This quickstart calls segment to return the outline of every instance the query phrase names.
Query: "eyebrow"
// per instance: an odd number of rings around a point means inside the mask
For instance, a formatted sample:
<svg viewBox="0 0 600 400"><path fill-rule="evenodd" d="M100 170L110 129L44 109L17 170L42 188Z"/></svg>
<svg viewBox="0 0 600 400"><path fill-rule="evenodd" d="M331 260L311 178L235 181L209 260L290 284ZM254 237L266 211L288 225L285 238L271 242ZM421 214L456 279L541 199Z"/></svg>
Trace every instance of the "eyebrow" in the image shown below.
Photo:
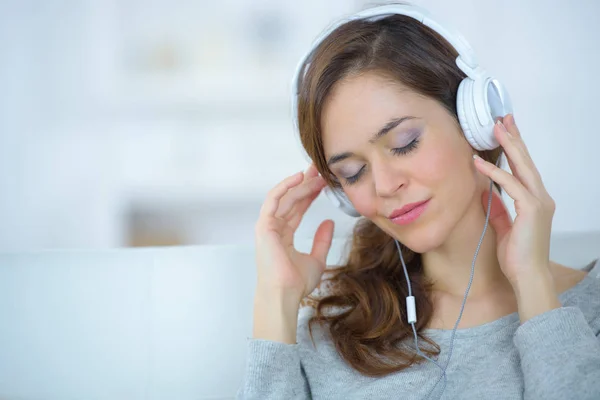
<svg viewBox="0 0 600 400"><path fill-rule="evenodd" d="M415 119L417 117L411 116L403 116L405 117L395 118L391 120L386 124L376 133L372 137L369 141L369 143L373 144L379 139L384 136L393 129L399 125L403 122L407 120ZM345 152L343 153L336 154L330 157L327 163L329 166L350 157L354 154L350 152Z"/></svg>

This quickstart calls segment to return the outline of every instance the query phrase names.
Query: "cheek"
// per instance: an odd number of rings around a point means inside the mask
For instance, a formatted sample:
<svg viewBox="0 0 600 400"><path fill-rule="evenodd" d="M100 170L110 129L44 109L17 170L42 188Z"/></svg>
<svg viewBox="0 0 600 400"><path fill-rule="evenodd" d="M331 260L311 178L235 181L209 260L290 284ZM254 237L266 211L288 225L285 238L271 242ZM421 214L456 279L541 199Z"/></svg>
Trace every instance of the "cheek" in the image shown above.
<svg viewBox="0 0 600 400"><path fill-rule="evenodd" d="M430 159L429 162L421 163L418 170L422 182L429 187L442 189L446 194L449 197L445 200L450 202L466 197L470 197L477 186L476 181L477 172L472 164L472 157L470 157L470 152L465 153L462 148L456 148L451 145L446 146L440 146L432 150L429 155Z"/></svg>
<svg viewBox="0 0 600 400"><path fill-rule="evenodd" d="M433 146L418 154L411 166L411 173L421 185L434 189L445 182L446 182L453 169L456 169L456 159L453 154L442 146Z"/></svg>
<svg viewBox="0 0 600 400"><path fill-rule="evenodd" d="M455 190L463 189L474 184L474 174L476 171L472 161L470 146L463 141L460 137L451 131L451 136L440 137L438 141L428 141L429 146L417 157L413 171L419 176L419 180L424 184L432 188L438 187L449 186Z"/></svg>
<svg viewBox="0 0 600 400"><path fill-rule="evenodd" d="M376 204L374 200L370 194L366 192L367 188L361 188L350 192L349 196L355 209L363 216L367 218L372 218L376 216L377 212Z"/></svg>

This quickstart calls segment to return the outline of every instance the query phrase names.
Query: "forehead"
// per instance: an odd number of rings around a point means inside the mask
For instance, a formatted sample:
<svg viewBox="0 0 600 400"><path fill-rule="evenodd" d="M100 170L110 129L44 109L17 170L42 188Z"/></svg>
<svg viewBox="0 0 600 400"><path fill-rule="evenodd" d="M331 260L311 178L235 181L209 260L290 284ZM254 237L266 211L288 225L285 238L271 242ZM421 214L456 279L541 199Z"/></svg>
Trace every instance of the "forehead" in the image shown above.
<svg viewBox="0 0 600 400"><path fill-rule="evenodd" d="M392 119L405 116L422 116L428 106L426 98L410 90L399 82L371 73L346 78L334 87L324 106L321 123L324 149L327 154L341 149L339 144L366 143L371 136Z"/></svg>

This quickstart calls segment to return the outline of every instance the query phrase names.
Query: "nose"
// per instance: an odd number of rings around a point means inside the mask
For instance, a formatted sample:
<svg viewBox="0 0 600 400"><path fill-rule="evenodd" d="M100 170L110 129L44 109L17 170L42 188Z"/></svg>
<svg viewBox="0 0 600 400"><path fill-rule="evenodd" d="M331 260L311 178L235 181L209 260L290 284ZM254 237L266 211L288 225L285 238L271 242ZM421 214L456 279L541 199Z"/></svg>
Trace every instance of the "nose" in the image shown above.
<svg viewBox="0 0 600 400"><path fill-rule="evenodd" d="M405 174L401 173L392 167L391 163L380 162L372 164L372 175L375 187L376 194L380 197L389 197L395 195L398 190L405 184L406 180Z"/></svg>

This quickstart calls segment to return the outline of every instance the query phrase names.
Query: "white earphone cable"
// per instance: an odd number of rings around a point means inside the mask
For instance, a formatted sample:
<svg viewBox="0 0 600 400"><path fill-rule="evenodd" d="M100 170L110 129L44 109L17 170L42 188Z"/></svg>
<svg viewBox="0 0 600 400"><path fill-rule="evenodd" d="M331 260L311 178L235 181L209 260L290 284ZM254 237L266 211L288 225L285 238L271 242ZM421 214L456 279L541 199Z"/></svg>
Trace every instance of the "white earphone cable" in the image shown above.
<svg viewBox="0 0 600 400"><path fill-rule="evenodd" d="M409 317L409 322L412 327L415 342L415 346L417 353L433 363L442 370L442 374L427 394L426 399L430 398L432 392L436 388L442 377L444 378L444 383L439 399L444 392L447 382L446 372L452 353L455 333L462 316L470 288L472 284L474 275L475 263L489 223L489 218L491 209L493 182L490 178L490 183L488 200L486 216L484 228L475 252L471 267L471 271L470 280L464 296L459 315L452 332L448 358L446 364L443 368L436 362L422 353L418 345L418 340L415 326L416 318L416 310L414 310L414 300L412 294L412 289L400 246L396 239L395 242L399 253L408 287L407 308L407 313ZM502 155L499 155L496 166L500 164ZM411 321L411 315L414 315L414 321Z"/></svg>

